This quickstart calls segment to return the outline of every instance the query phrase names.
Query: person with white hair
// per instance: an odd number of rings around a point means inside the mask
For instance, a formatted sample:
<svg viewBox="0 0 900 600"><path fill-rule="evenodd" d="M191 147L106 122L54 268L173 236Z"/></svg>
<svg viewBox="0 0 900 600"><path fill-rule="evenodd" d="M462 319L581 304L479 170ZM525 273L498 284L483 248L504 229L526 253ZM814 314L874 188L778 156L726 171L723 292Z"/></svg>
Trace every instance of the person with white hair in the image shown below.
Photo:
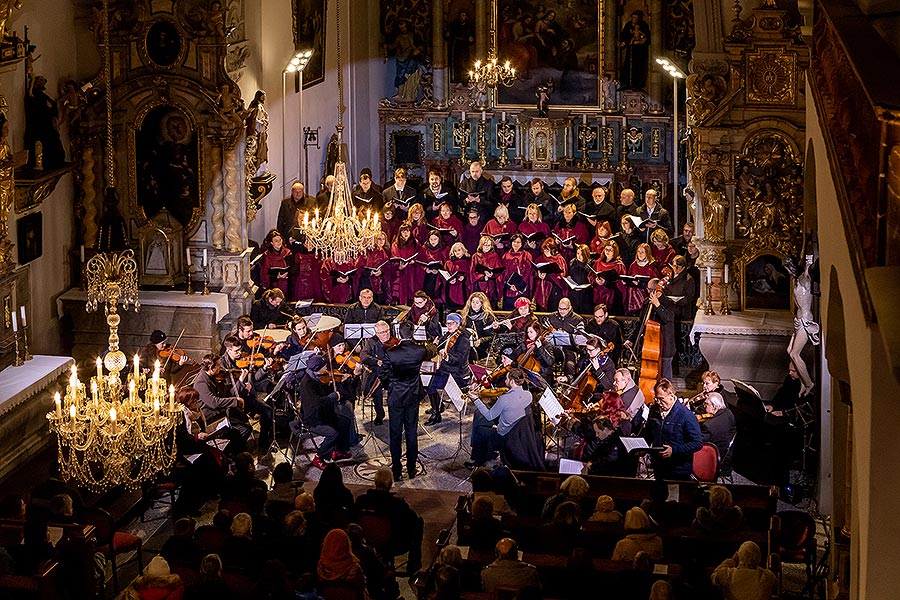
<svg viewBox="0 0 900 600"><path fill-rule="evenodd" d="M772 597L777 585L777 579L774 573L761 565L761 551L757 544L751 541L747 541L742 544L735 555L731 558L725 559L714 571L711 576L712 584L721 589L723 597L727 600L767 600Z"/></svg>
<svg viewBox="0 0 900 600"><path fill-rule="evenodd" d="M731 410L727 407L723 396L717 392L708 392L704 404L704 409L707 416L700 424L702 438L704 442L708 442L716 445L720 462L719 467L719 472L727 475L731 473L731 459L728 452L736 434L736 420Z"/></svg>

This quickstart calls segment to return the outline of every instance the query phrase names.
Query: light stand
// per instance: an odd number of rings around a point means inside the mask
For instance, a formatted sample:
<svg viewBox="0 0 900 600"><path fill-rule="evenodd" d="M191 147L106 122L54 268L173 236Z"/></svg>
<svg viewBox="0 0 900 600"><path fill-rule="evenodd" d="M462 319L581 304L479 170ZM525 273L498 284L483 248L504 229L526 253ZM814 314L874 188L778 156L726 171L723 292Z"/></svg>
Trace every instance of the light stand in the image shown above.
<svg viewBox="0 0 900 600"><path fill-rule="evenodd" d="M730 315L731 313L729 306L728 295L728 289L729 285L727 281L721 284L722 294L721 304L720 309L720 314L724 316Z"/></svg>
<svg viewBox="0 0 900 600"><path fill-rule="evenodd" d="M685 73L670 60L664 57L660 57L655 60L672 78L673 82L673 125L672 129L673 143L672 165L673 179L673 223L675 228L678 229L678 217L679 213L678 208L678 145L679 141L678 136L678 81L686 77Z"/></svg>
<svg viewBox="0 0 900 600"><path fill-rule="evenodd" d="M712 282L708 281L706 284L706 298L704 310L704 315L714 315L715 313L712 304L711 296L714 285Z"/></svg>
<svg viewBox="0 0 900 600"><path fill-rule="evenodd" d="M23 355L24 353L24 359L26 362L32 360L33 358L29 351L28 347L27 326L23 325L22 329L22 333L24 350Z"/></svg>

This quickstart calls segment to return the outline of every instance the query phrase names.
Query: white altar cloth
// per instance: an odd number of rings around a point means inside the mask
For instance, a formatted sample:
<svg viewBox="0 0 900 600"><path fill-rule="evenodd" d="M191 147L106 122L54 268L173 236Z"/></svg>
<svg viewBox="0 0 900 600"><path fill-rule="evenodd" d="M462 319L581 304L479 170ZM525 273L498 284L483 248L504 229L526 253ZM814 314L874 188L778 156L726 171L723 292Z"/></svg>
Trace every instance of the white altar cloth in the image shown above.
<svg viewBox="0 0 900 600"><path fill-rule="evenodd" d="M213 308L215 312L215 319L218 323L229 314L229 304L228 295L220 292L212 292L208 295L199 294L189 295L182 292L172 291L150 291L140 290L138 297L140 304L148 306L165 306L201 308ZM86 291L74 288L57 297L57 310L60 317L64 316L64 309L63 302L66 300L86 302Z"/></svg>
<svg viewBox="0 0 900 600"><path fill-rule="evenodd" d="M26 362L21 367L9 366L0 373L0 415L4 414L29 398L41 392L58 377L71 369L74 359L70 357L45 355L37 355L31 360ZM48 404L47 411L52 408Z"/></svg>

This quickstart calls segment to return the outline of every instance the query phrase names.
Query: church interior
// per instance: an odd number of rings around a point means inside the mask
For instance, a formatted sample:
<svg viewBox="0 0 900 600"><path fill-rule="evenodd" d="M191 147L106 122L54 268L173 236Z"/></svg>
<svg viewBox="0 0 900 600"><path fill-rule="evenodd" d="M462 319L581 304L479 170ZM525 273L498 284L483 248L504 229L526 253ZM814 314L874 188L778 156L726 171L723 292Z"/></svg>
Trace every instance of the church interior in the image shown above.
<svg viewBox="0 0 900 600"><path fill-rule="evenodd" d="M309 525L341 522L301 507L336 472L360 503L389 466L397 499L417 514L420 549L404 554L367 541L396 582L368 592L376 598L519 598L526 592L486 584L497 541L479 549L477 466L512 477L519 515L489 515L488 521L517 542L550 598L582 597L573 579L628 598L751 598L716 582L724 558L743 568L742 542L754 541L778 581L772 597L886 600L900 585L899 463L900 394L900 114L900 9L890 0L330 0L0 0L0 510L0 598L115 598L149 578L166 539L184 536L184 520L209 529L229 499L215 494L179 516L175 504L211 481L184 482L201 454L176 449L176 430L193 410L181 392L208 372L261 378L273 362L258 349L291 347L299 322L329 361L341 339L350 357L376 335L379 321L404 321L423 295L429 308L416 332L434 321L437 362L412 428L420 454L402 474L393 454L392 396L384 379L387 412L363 389L352 388L351 432L360 442L321 458L322 437L297 417L301 391L283 391L288 375L245 384L262 408L245 433L257 482ZM628 521L654 491L642 457L627 478L596 470L584 456L599 405L564 401L606 361L627 372L650 406L670 389L689 406L714 388L736 427L707 475L669 482L670 503L689 516L681 529L650 519L666 546L648 570L609 557L621 526L586 519L609 496ZM540 466L516 468L514 453L477 461L475 423L488 410L448 381L435 388L456 340L485 334L466 329L475 291L505 333L470 351L489 371L508 353L514 363L500 389L530 388ZM224 570L235 597L275 597L274 579L290 580L293 597L359 598L357 590L313 585L287 558L310 541L285 541L273 516L260 513L254 548L284 562ZM591 488L573 499L586 515L575 536L586 547L549 552L559 534L541 515L541 503L570 489L566 475L580 472ZM730 490L745 528L718 536L684 532L711 506L717 482ZM26 573L18 569L34 504L51 512L52 560ZM449 547L465 547L455 591L437 590ZM249 366L230 368L226 356L252 316ZM610 348L590 335L597 304L619 334ZM243 458L214 445L226 486L240 478ZM548 390L568 413L585 411L583 436L544 406ZM186 598L208 575L169 560L164 575L181 574ZM517 240L529 273L510 273L502 247ZM379 317L350 317L371 287ZM54 503L62 493L76 497L76 512L60 522ZM527 370L543 340L552 340L548 364ZM645 372L652 326L656 344L652 375ZM340 541L324 529L315 555ZM530 307L529 327L515 326L519 306ZM790 549L788 539L802 525L807 540ZM335 370L323 391L341 398ZM450 267L465 256L467 284ZM564 307L582 324L566 331Z"/></svg>

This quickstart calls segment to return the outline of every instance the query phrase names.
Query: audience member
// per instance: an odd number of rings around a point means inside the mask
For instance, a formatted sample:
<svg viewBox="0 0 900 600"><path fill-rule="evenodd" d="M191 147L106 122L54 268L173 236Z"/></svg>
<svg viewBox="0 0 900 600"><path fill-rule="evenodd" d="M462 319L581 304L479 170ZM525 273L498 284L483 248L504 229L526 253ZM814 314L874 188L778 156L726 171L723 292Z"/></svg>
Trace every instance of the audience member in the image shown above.
<svg viewBox="0 0 900 600"><path fill-rule="evenodd" d="M253 538L253 521L251 515L247 513L239 513L232 519L231 530L231 536L226 541L222 553L222 559L225 566L230 568L241 569L247 572L252 572L259 567L261 560L260 547Z"/></svg>
<svg viewBox="0 0 900 600"><path fill-rule="evenodd" d="M366 589L366 579L358 558L353 554L347 533L339 529L332 529L325 537L317 569L318 579L320 586L338 585L357 591L359 599L364 597Z"/></svg>
<svg viewBox="0 0 900 600"><path fill-rule="evenodd" d="M494 518L493 503L487 498L482 497L475 500L472 504L472 515L470 523L465 526L464 536L469 546L476 549L487 550L494 548L496 544L503 536L503 529L500 521Z"/></svg>
<svg viewBox="0 0 900 600"><path fill-rule="evenodd" d="M180 518L175 522L173 535L163 543L160 554L170 565L196 568L203 556L202 550L194 538L196 522L191 518Z"/></svg>
<svg viewBox="0 0 900 600"><path fill-rule="evenodd" d="M237 595L230 586L226 584L222 577L223 566L220 557L216 554L207 554L199 563L199 580L185 588L184 600L235 600Z"/></svg>
<svg viewBox="0 0 900 600"><path fill-rule="evenodd" d="M725 486L711 486L709 493L709 508L703 507L698 507L694 521L694 526L710 532L721 533L730 533L741 529L743 525L743 515L740 507L734 506L731 493Z"/></svg>
<svg viewBox="0 0 900 600"><path fill-rule="evenodd" d="M527 588L541 589L541 581L536 567L520 560L518 554L518 546L514 540L507 537L497 542L495 549L496 560L485 567L481 573L482 587L485 592L492 593L499 587L521 591Z"/></svg>
<svg viewBox="0 0 900 600"><path fill-rule="evenodd" d="M644 550L653 560L658 562L663 560L663 541L651 528L650 520L644 511L638 507L634 507L626 512L624 525L627 536L617 543L612 556L612 560L633 560L638 551Z"/></svg>
<svg viewBox="0 0 900 600"><path fill-rule="evenodd" d="M593 522L616 523L622 522L623 514L615 509L615 505L613 499L608 495L602 495L597 498L594 511L588 520Z"/></svg>
<svg viewBox="0 0 900 600"><path fill-rule="evenodd" d="M485 498L491 501L493 508L493 513L497 515L515 515L516 513L510 506L505 496L501 494L497 493L494 478L490 470L484 467L479 467L474 470L471 477L472 491L471 498L473 502L480 498Z"/></svg>
<svg viewBox="0 0 900 600"><path fill-rule="evenodd" d="M396 600L399 595L399 588L394 571L390 569L374 550L366 544L362 527L356 523L351 523L345 528L351 543L351 550L359 561L365 575L367 584L367 589L372 600Z"/></svg>
<svg viewBox="0 0 900 600"><path fill-rule="evenodd" d="M640 506L648 516L653 524L658 527L669 527L678 524L680 514L678 501L668 501L669 493L669 485L664 479L655 479L650 486L650 497L642 500Z"/></svg>
<svg viewBox="0 0 900 600"><path fill-rule="evenodd" d="M582 541L581 518L581 510L578 504L572 501L563 501L555 510L551 522L542 526L539 533L542 552L554 554L569 554L576 547L580 546Z"/></svg>
<svg viewBox="0 0 900 600"><path fill-rule="evenodd" d="M344 484L340 467L334 463L330 463L325 468L314 490L313 495L318 513L326 524L331 527L342 527L352 520L354 513L354 499L352 493Z"/></svg>
<svg viewBox="0 0 900 600"><path fill-rule="evenodd" d="M368 511L389 517L392 524L392 530L395 537L392 543L394 555L409 551L408 568L410 572L415 572L421 568L424 521L403 499L395 495L391 490L394 482L394 478L390 467L380 467L376 472L374 480L375 487L357 498L356 507L359 512Z"/></svg>
<svg viewBox="0 0 900 600"><path fill-rule="evenodd" d="M155 556L145 568L143 574L138 576L120 596L123 600L181 600L184 594L184 587L179 576L171 573L169 563L161 556Z"/></svg>
<svg viewBox="0 0 900 600"><path fill-rule="evenodd" d="M550 520L555 512L557 506L563 502L570 500L578 504L588 491L589 485L585 479L577 475L572 475L564 480L560 486L559 492L546 500L542 510L541 516L543 520Z"/></svg>
<svg viewBox="0 0 900 600"><path fill-rule="evenodd" d="M769 600L776 589L777 579L774 573L761 566L761 552L759 546L750 540L741 545L734 557L726 559L715 569L711 576L712 584L721 589L724 600Z"/></svg>

